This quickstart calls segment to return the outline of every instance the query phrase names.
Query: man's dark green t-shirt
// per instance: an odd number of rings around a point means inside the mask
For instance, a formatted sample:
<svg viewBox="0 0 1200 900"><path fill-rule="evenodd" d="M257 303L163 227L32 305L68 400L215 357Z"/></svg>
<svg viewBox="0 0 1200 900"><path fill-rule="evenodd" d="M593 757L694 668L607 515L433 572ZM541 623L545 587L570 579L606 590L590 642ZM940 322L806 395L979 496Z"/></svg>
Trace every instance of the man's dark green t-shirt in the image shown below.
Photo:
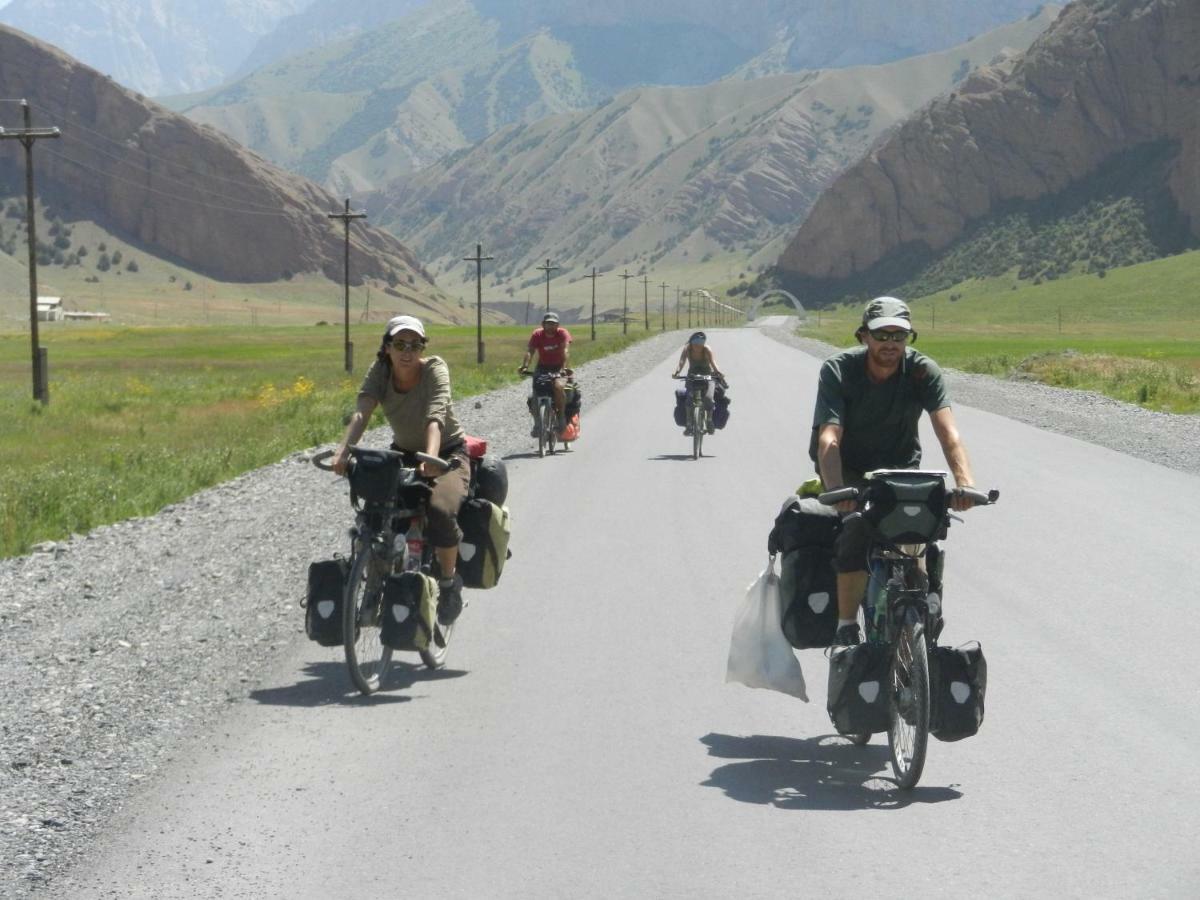
<svg viewBox="0 0 1200 900"><path fill-rule="evenodd" d="M908 346L900 370L883 384L875 384L869 379L866 369L867 349L859 346L827 359L821 369L810 444L810 457L816 464L819 429L826 424L837 424L844 428L840 448L843 468L851 472L863 473L882 468L917 468L922 458L917 425L922 411L930 412L949 406L942 374L938 364Z"/></svg>

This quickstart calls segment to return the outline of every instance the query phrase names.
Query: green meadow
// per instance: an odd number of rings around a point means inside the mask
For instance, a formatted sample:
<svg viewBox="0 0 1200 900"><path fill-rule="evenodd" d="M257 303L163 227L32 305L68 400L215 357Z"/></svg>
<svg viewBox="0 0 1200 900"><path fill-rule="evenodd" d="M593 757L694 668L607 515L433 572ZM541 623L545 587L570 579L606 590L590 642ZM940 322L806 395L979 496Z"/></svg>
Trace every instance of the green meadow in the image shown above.
<svg viewBox="0 0 1200 900"><path fill-rule="evenodd" d="M1080 274L1035 284L1017 279L1015 273L984 279L973 279L911 302L918 348L940 363L966 371L1006 377L1024 377L1059 386L1090 390L1151 409L1176 413L1197 413L1200 409L1200 250L1107 272L1104 277ZM841 346L852 344L863 306L855 304L810 313L801 333Z"/></svg>
<svg viewBox="0 0 1200 900"><path fill-rule="evenodd" d="M337 327L273 327L119 328L60 324L42 329L41 342L49 351L50 403L44 407L31 399L29 334L0 335L0 456L5 462L0 485L0 557L21 554L40 541L59 539L128 517L148 515L199 490L282 458L295 450L339 439L362 377L378 349L380 326L351 327L356 363L353 377L343 371L342 329ZM429 353L448 360L457 401L515 381L530 329L526 327L488 327L485 332L487 363L476 365L475 328L430 325ZM623 336L618 325L599 326L597 342L590 342L586 327L577 328L571 359L576 365L623 348L648 334L640 329Z"/></svg>

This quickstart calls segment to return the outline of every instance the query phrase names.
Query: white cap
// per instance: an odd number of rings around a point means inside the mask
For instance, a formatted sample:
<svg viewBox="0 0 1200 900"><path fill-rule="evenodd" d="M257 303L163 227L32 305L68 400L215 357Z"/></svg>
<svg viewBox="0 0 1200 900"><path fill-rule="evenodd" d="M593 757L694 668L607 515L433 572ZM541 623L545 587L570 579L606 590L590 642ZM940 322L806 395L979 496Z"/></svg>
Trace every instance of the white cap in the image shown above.
<svg viewBox="0 0 1200 900"><path fill-rule="evenodd" d="M403 330L408 330L416 333L423 339L427 338L423 325L420 320L413 316L401 315L392 318L388 321L385 333L386 337L390 338L395 336L399 332Z"/></svg>

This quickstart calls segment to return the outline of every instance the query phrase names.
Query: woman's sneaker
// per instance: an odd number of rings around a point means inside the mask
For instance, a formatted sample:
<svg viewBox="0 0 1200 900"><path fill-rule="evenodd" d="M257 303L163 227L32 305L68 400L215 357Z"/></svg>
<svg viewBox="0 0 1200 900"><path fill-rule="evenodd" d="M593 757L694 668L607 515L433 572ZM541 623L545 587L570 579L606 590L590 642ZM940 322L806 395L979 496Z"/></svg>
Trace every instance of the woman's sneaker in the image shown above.
<svg viewBox="0 0 1200 900"><path fill-rule="evenodd" d="M462 587L463 583L461 576L456 572L452 578L438 580L439 592L437 607L437 619L439 624L443 626L451 626L461 614L463 607Z"/></svg>

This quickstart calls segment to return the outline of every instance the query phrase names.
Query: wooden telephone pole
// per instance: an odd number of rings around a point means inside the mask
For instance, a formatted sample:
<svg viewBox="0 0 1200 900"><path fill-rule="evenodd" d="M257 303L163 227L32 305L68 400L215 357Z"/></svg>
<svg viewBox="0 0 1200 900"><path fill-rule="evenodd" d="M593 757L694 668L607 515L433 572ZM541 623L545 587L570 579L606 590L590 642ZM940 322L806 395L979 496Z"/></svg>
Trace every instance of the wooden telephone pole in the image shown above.
<svg viewBox="0 0 1200 900"><path fill-rule="evenodd" d="M550 312L550 272L559 269L560 267L551 265L551 261L548 257L544 266L535 267L545 272L546 284L546 304L545 313Z"/></svg>
<svg viewBox="0 0 1200 900"><path fill-rule="evenodd" d="M659 285L662 290L661 321L661 331L665 332L666 326L665 308L666 292L669 285L664 282Z"/></svg>
<svg viewBox="0 0 1200 900"><path fill-rule="evenodd" d="M27 99L18 100L22 107L24 127L17 131L10 131L0 128L0 140L7 139L17 140L25 147L26 167L26 219L28 240L30 321L31 327L32 383L33 399L47 405L49 401L47 350L40 347L37 314L37 268L34 192L33 147L36 140L46 138L58 138L61 134L58 128L33 129L31 123L31 110Z"/></svg>
<svg viewBox="0 0 1200 900"><path fill-rule="evenodd" d="M596 296L596 279L603 276L598 274L596 269L593 265L590 275L584 276L591 279L592 284L591 295L591 340L595 341L596 337L595 322Z"/></svg>
<svg viewBox="0 0 1200 900"><path fill-rule="evenodd" d="M623 334L627 334L628 314L627 290L628 284L628 279L637 277L629 274L626 268L623 274L618 276L623 279L624 296L623 305L623 317L622 321L623 327Z"/></svg>
<svg viewBox="0 0 1200 900"><path fill-rule="evenodd" d="M644 274L642 281L644 289L644 326L645 330L649 330L648 297L648 282L649 284L648 274Z"/></svg>
<svg viewBox="0 0 1200 900"><path fill-rule="evenodd" d="M344 339L345 371L350 374L353 370L353 347L350 341L349 332L349 258L350 252L349 229L351 220L356 219L366 218L366 213L355 213L350 210L350 199L346 197L344 212L327 214L328 218L342 220L344 225Z"/></svg>
<svg viewBox="0 0 1200 900"><path fill-rule="evenodd" d="M477 286L477 363L481 365L485 362L485 349L482 334L482 302L481 269L482 261L490 261L494 257L482 255L482 245L477 243L476 256L464 258L464 261L472 261L476 262Z"/></svg>

